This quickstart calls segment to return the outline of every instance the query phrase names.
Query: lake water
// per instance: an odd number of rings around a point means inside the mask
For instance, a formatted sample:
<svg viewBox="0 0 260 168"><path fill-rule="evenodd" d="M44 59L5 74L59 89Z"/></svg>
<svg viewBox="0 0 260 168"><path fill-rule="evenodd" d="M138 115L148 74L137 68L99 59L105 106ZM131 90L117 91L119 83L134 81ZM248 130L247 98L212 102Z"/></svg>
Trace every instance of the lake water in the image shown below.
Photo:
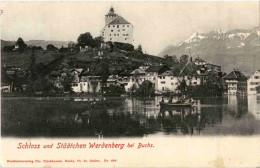
<svg viewBox="0 0 260 168"><path fill-rule="evenodd" d="M161 109L159 105L161 97L149 98L131 98L127 97L113 98L107 98L103 100L96 98L66 98L54 98L2 97L2 136L29 137L122 137L131 136L135 137L152 136L180 136L185 135L192 136L225 135L260 135L260 97L254 96L226 96L218 98L196 98L194 108Z"/></svg>

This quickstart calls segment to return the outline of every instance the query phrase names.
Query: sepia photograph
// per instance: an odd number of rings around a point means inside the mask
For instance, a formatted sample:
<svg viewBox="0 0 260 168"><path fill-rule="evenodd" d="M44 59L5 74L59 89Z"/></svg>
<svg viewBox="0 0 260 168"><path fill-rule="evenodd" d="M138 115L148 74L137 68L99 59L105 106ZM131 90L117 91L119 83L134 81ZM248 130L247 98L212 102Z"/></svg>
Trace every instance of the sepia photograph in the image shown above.
<svg viewBox="0 0 260 168"><path fill-rule="evenodd" d="M204 138L237 137L248 138L260 135L260 24L259 1L242 2L224 1L211 2L207 1L156 1L151 2L97 1L92 2L84 1L52 1L48 2L40 1L8 2L3 0L0 5L1 57L1 137L5 140L1 149L11 139L22 142L15 146L15 150L41 147L28 142L40 138L45 140L79 138L95 140L103 140L99 147L89 143L88 148L101 147L124 149L124 144L117 144L115 140L126 139L152 139L149 143L136 145L137 148L159 148L151 142L159 138L170 140L185 138ZM86 144L76 143L58 143L54 148L86 148ZM254 159L260 167L260 157ZM113 143L106 144L112 137ZM129 166L122 163L121 167ZM24 167L34 166L30 164Z"/></svg>

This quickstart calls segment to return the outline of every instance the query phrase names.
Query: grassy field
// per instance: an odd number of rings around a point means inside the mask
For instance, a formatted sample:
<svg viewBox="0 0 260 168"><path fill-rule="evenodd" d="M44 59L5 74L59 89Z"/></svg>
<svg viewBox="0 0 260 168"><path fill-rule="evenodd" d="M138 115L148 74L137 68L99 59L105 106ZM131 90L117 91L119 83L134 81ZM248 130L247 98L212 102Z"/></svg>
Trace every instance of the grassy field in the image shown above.
<svg viewBox="0 0 260 168"><path fill-rule="evenodd" d="M1 62L2 66L5 65L9 65L19 67L26 70L27 69L29 68L31 61L31 51L25 51L24 53L14 52L1 52ZM53 61L53 60L60 54L56 52L42 51L36 51L34 52L35 58L35 64L42 63L45 65Z"/></svg>

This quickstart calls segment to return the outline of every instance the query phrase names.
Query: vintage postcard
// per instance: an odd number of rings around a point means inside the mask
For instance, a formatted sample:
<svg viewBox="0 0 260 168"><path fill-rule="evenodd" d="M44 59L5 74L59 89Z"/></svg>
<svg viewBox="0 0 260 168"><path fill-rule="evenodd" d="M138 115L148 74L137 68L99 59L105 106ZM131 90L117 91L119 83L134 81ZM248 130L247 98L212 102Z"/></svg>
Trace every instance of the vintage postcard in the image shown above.
<svg viewBox="0 0 260 168"><path fill-rule="evenodd" d="M168 167L260 167L260 24L259 1L188 1L92 1L24 1L16 2L0 1L1 72L1 167L29 168L36 167L69 167L88 168L127 167L131 168L142 167L157 168Z"/></svg>

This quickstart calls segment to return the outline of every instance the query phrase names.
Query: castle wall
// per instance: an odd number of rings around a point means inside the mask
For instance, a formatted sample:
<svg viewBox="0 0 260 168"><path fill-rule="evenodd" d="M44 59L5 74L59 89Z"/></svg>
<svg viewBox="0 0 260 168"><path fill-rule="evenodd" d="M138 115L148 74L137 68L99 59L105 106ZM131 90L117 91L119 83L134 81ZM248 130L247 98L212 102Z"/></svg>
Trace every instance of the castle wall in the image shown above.
<svg viewBox="0 0 260 168"><path fill-rule="evenodd" d="M114 24L112 25L106 25L104 29L101 31L101 35L104 37L104 41L106 42L109 41L116 42L127 43L132 44L133 40L133 25L129 24Z"/></svg>

